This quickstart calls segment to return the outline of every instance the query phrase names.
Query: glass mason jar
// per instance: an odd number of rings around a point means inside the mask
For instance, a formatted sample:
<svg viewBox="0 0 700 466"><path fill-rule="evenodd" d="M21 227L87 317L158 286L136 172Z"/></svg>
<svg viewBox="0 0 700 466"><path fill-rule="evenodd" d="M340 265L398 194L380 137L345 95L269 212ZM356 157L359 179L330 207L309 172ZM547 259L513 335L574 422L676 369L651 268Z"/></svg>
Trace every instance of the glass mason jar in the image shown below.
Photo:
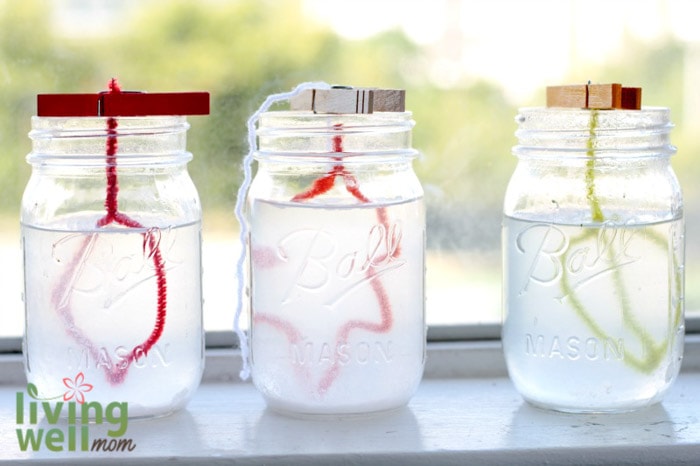
<svg viewBox="0 0 700 466"><path fill-rule="evenodd" d="M34 147L27 158L33 170L22 200L21 231L24 254L26 325L24 349L28 382L35 385L39 399L98 402L104 406L114 402L127 402L129 418L165 415L184 406L198 386L203 370L203 341L201 279L201 205L186 165L193 155L185 150L187 123L184 116L141 117L33 117L30 135Z"/></svg>
<svg viewBox="0 0 700 466"><path fill-rule="evenodd" d="M668 108L611 111L552 108L526 108L517 116L519 144L512 150L519 160L506 192L504 210L504 318L502 339L509 375L520 394L534 405L569 412L611 412L631 410L659 402L678 374L682 358L684 331L684 228L682 194L669 160L676 150L669 142L671 127Z"/></svg>
<svg viewBox="0 0 700 466"><path fill-rule="evenodd" d="M369 114L326 114L298 111L263 112L259 121L258 171L249 190L248 209L250 226L251 362L253 381L271 408L288 413L331 415L376 412L404 406L415 391L422 377L425 349L424 284L425 217L422 188L411 166L417 153L411 146L412 121L410 112L380 112Z"/></svg>

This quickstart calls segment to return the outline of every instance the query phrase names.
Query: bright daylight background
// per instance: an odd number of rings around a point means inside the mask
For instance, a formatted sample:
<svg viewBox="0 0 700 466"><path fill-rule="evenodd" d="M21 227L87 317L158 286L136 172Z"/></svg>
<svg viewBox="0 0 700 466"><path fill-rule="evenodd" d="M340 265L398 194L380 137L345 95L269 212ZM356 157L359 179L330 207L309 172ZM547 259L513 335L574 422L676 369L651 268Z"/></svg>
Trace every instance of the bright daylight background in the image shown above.
<svg viewBox="0 0 700 466"><path fill-rule="evenodd" d="M670 107L676 127L671 137L680 150L673 161L686 195L687 229L687 302L690 315L700 308L700 248L696 238L700 229L699 147L700 111L700 30L696 23L698 4L690 0L481 0L180 0L0 0L0 298L0 336L21 335L23 318L18 223L19 200L30 171L24 159L31 147L27 136L37 93L92 92L104 89L109 77L117 77L125 89L160 91L209 90L212 95L212 116L192 118L188 146L196 156L189 166L205 208L204 245L205 324L208 329L230 329L235 305L230 294L238 248L233 208L245 146L245 120L270 93L286 91L301 81L315 80L352 85L407 88L407 105L415 117L414 146L424 154L414 165L425 187L428 210L428 320L430 324L490 324L500 321L500 229L502 196L516 160L510 155L518 106L543 105L545 85L611 81L644 88L644 104Z"/></svg>

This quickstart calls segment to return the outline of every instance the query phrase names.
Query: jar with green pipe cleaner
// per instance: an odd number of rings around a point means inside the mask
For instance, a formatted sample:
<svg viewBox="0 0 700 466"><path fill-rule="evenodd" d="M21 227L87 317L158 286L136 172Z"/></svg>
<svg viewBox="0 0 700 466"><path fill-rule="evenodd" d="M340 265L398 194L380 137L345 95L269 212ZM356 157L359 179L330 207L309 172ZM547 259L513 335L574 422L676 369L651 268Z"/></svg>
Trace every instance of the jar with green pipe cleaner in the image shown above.
<svg viewBox="0 0 700 466"><path fill-rule="evenodd" d="M675 151L668 138L672 127L667 108L615 109L525 108L516 117L518 144L512 150L518 161L505 195L503 234L504 268L504 315L502 341L510 378L525 399L536 406L571 412L619 412L640 408L660 401L678 375L682 357L684 329L684 222L681 190L669 160Z"/></svg>

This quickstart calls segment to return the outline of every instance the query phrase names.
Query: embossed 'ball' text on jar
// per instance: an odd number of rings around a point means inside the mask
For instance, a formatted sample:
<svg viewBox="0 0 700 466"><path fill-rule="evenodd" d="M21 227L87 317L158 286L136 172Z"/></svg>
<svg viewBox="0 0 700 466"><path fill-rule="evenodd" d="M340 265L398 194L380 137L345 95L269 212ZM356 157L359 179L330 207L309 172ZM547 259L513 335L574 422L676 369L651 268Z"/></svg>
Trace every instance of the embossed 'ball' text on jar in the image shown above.
<svg viewBox="0 0 700 466"><path fill-rule="evenodd" d="M504 251L504 318L502 340L510 378L523 397L534 405L568 412L616 412L633 410L660 401L677 376L681 364L684 335L684 222L681 189L669 161L676 150L669 142L671 127L668 109L604 110L549 108L525 108L517 116L519 144L512 150L518 162L507 189L504 207L503 247Z"/></svg>
<svg viewBox="0 0 700 466"><path fill-rule="evenodd" d="M422 189L411 165L417 153L411 146L412 121L410 113L392 108L377 112L376 103L373 113L355 113L354 108L333 113L334 108L268 112L261 115L258 129L259 151L254 155L259 166L248 196L248 213L250 221L251 364L253 381L271 408L294 415L351 415L388 410L405 405L415 391L422 376L425 350L424 275L425 218ZM355 99L356 95L372 98L368 90L332 89L315 91L317 105L322 95Z"/></svg>

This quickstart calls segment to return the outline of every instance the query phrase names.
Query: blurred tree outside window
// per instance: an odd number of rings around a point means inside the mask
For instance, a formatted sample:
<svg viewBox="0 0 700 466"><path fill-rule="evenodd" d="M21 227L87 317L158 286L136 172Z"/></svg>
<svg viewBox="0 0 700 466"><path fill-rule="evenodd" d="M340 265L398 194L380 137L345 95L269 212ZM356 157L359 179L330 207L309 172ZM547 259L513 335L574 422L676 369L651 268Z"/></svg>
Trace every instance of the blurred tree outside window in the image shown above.
<svg viewBox="0 0 700 466"><path fill-rule="evenodd" d="M689 317L700 310L700 247L693 237L700 228L700 188L696 182L700 165L694 157L700 143L695 136L700 120L700 94L693 85L700 77L700 38L673 22L693 6L673 0L617 3L634 6L647 30L621 20L594 30L583 13L592 2L543 0L529 2L445 0L426 1L212 0L194 1L0 0L0 262L0 294L5 302L0 323L0 337L21 335L23 322L18 214L21 195L31 170L23 159L30 149L28 133L37 93L94 92L104 89L109 78L117 77L125 89L156 91L209 90L213 99L211 116L189 118L188 148L195 156L189 167L204 206L204 278L205 326L210 330L230 330L235 306L233 290L238 244L233 208L242 177L241 162L246 150L245 121L270 93L287 91L304 81L407 89L407 106L416 121L413 145L423 153L414 165L424 187L428 211L427 318L430 325L474 325L499 323L501 316L501 271L500 230L503 193L516 161L512 155L517 107L543 105L545 85L586 82L616 82L643 87L644 105L669 106L676 126L671 139L680 149L673 162L684 189L688 240L686 301ZM594 0L599 9L610 3ZM557 19L537 22L548 14Z"/></svg>

